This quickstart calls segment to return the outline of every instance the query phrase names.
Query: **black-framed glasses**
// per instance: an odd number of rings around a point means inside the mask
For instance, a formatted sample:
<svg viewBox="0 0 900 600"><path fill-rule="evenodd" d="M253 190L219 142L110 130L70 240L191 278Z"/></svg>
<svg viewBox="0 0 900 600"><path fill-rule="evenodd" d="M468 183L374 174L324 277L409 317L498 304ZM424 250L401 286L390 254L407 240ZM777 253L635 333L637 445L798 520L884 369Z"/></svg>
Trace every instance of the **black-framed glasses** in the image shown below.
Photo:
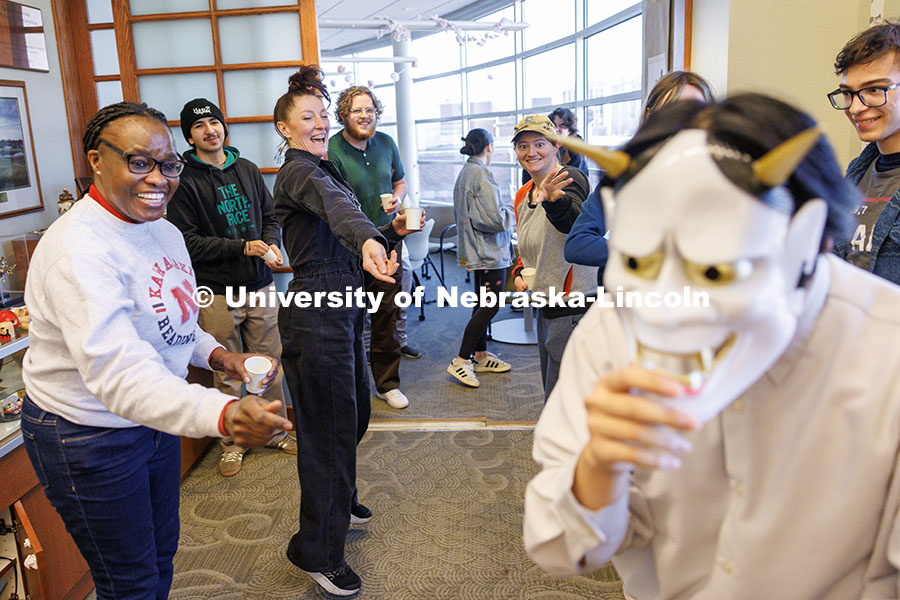
<svg viewBox="0 0 900 600"><path fill-rule="evenodd" d="M863 105L870 107L879 107L887 103L887 95L888 91L900 87L900 83L895 83L889 86L871 86L855 91L844 89L838 89L826 95L833 107L839 110L847 110L851 105L855 95Z"/></svg>
<svg viewBox="0 0 900 600"><path fill-rule="evenodd" d="M99 141L123 157L127 163L129 171L134 174L148 174L158 165L163 176L170 178L177 178L183 170L185 165L184 161L177 159L173 159L161 161L145 156L131 153L127 153L113 145L101 137Z"/></svg>

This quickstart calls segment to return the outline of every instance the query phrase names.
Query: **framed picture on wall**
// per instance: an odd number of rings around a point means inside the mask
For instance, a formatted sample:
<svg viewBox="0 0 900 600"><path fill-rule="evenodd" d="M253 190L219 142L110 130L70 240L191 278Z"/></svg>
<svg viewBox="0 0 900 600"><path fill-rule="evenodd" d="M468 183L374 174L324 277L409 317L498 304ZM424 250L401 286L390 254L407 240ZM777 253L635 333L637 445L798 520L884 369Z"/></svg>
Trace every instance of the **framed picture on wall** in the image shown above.
<svg viewBox="0 0 900 600"><path fill-rule="evenodd" d="M43 206L24 81L0 80L0 219L7 218L31 212L43 210Z"/></svg>

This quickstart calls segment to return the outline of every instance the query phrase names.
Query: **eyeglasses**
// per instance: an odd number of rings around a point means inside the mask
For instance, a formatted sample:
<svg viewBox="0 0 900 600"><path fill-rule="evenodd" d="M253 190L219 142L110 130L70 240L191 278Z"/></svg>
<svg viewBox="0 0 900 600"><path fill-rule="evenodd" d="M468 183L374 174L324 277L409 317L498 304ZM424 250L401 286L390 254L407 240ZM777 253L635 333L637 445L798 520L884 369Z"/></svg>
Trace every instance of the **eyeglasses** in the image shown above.
<svg viewBox="0 0 900 600"><path fill-rule="evenodd" d="M367 116L374 116L376 111L372 108L360 109L362 108L355 108L357 109L352 109L348 112L352 115L357 116L364 114Z"/></svg>
<svg viewBox="0 0 900 600"><path fill-rule="evenodd" d="M878 107L887 103L887 91L900 87L900 83L895 83L889 86L877 86L867 87L857 91L838 89L826 95L834 108L840 110L845 110L851 107L854 96L856 96L863 105L870 107Z"/></svg>
<svg viewBox="0 0 900 600"><path fill-rule="evenodd" d="M168 178L177 178L184 169L185 163L179 159L159 161L150 157L124 152L101 137L98 141L104 144L124 158L128 166L129 171L134 174L149 174L159 164L161 174Z"/></svg>

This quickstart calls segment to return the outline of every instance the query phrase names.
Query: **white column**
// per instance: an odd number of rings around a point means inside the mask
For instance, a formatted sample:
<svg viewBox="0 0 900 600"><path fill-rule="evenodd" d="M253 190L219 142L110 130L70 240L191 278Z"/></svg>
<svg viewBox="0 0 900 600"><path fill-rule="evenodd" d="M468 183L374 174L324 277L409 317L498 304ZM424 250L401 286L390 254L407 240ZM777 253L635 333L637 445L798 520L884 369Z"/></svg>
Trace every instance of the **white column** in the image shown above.
<svg viewBox="0 0 900 600"><path fill-rule="evenodd" d="M419 169L417 159L418 155L415 126L415 108L413 100L413 93L412 68L411 63L395 63L394 70L399 74L399 78L395 85L397 124L397 142L404 170L408 191L408 198L415 206L419 206ZM393 52L395 57L411 56L410 41L393 41Z"/></svg>

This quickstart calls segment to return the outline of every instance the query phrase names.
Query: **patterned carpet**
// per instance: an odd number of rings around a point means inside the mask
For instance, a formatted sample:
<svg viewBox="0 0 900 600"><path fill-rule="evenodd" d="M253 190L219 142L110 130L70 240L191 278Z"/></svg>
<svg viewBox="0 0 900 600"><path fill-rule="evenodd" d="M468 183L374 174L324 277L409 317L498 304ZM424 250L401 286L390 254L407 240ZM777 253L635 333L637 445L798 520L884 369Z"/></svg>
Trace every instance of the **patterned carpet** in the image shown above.
<svg viewBox="0 0 900 600"><path fill-rule="evenodd" d="M482 430L449 432L370 432L360 446L358 478L361 499L376 514L368 525L352 526L347 545L347 560L363 579L362 599L409 600L568 599L621 599L621 587L610 566L589 578L551 579L526 557L521 540L523 488L537 470L530 458L531 431ZM216 451L206 456L182 486L182 533L171 599L268 599L327 598L310 579L287 561L283 554L296 525L299 495L294 458L268 450L248 453L243 471L231 479L220 478L215 472Z"/></svg>

